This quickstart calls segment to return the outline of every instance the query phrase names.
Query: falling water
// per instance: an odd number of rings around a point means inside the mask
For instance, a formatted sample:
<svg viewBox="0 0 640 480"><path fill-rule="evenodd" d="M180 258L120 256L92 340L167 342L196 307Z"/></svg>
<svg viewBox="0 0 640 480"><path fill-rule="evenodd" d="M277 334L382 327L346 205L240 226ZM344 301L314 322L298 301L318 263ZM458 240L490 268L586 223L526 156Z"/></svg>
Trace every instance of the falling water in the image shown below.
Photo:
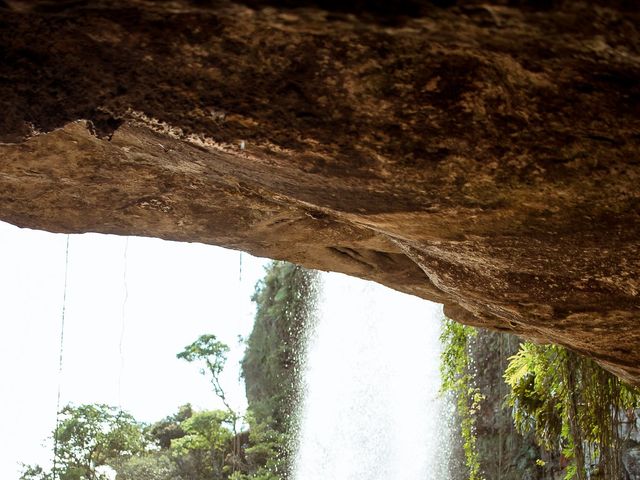
<svg viewBox="0 0 640 480"><path fill-rule="evenodd" d="M443 405L438 395L439 383L439 331L442 312L438 305L372 283L338 274L324 274L318 301L316 327L309 337L302 384L304 395L300 409L298 443L293 476L295 480L437 480L449 478L446 470L447 440Z"/></svg>

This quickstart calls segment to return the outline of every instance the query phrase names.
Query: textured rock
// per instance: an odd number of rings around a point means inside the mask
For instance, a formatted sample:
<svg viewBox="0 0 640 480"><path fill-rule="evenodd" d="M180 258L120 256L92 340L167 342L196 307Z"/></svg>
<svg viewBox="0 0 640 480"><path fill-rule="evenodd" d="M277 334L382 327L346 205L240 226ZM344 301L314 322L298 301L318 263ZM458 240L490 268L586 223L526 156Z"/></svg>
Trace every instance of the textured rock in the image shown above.
<svg viewBox="0 0 640 480"><path fill-rule="evenodd" d="M628 450L623 454L622 461L629 480L640 480L640 447L636 447Z"/></svg>
<svg viewBox="0 0 640 480"><path fill-rule="evenodd" d="M366 13L357 7L368 3L304 2L305 8L286 9L293 2L121 1L4 1L0 5L0 219L22 226L61 232L96 231L211 243L364 277L445 304L447 313L461 322L514 332L531 339L557 342L592 356L620 376L640 384L640 51L639 14L634 2L551 2L504 2L434 6L419 1L373 2Z"/></svg>
<svg viewBox="0 0 640 480"><path fill-rule="evenodd" d="M620 412L618 420L619 422L619 437L640 445L640 410L632 412Z"/></svg>

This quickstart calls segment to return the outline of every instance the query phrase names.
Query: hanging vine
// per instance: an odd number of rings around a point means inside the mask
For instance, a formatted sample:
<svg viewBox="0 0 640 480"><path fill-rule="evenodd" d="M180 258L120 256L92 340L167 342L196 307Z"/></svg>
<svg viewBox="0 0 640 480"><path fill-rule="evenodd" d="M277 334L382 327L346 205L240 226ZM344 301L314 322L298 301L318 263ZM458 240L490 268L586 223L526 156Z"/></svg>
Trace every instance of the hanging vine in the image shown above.
<svg viewBox="0 0 640 480"><path fill-rule="evenodd" d="M466 464L469 474L469 480L483 480L484 478L481 473L479 453L477 448L476 419L480 404L483 397L473 380L474 376L473 367L469 353L469 343L477 333L475 329L455 322L445 318L440 339L442 345L441 364L442 392L451 392L456 400L457 413L460 417L460 425Z"/></svg>
<svg viewBox="0 0 640 480"><path fill-rule="evenodd" d="M559 346L523 343L518 353L511 358L505 373L505 379L510 387L506 402L511 407L515 426L521 432L533 431L539 445L550 451L560 451L570 462L564 479L610 478L623 478L618 428L622 412L640 407L640 390L625 384L591 360Z"/></svg>

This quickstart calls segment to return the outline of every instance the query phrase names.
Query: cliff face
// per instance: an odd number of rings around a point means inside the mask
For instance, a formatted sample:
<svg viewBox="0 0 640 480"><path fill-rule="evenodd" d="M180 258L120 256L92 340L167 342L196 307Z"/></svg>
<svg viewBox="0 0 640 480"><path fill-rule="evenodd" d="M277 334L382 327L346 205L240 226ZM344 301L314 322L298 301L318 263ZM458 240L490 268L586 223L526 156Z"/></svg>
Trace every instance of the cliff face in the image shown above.
<svg viewBox="0 0 640 480"><path fill-rule="evenodd" d="M351 273L445 304L447 314L460 322L514 332L527 338L560 343L591 356L625 379L640 383L640 157L640 16L634 2L440 2L437 6L419 1L377 2L303 2L305 8L291 9L288 1L34 1L0 0L0 219L22 226L61 232L96 231L218 244L313 267Z"/></svg>
<svg viewBox="0 0 640 480"><path fill-rule="evenodd" d="M533 433L522 434L515 428L512 410L505 403L505 398L509 391L509 387L505 382L503 377L510 357L518 352L520 345L519 339L511 335L478 329L476 336L470 339L469 352L474 368L472 383L483 396L477 416L476 433L476 441L481 469L486 479L518 480L559 480L565 477L566 469L561 466L562 462L558 452L550 452L536 445ZM542 460L544 464L540 464L535 460Z"/></svg>
<svg viewBox="0 0 640 480"><path fill-rule="evenodd" d="M286 262L273 262L266 268L264 278L258 283L252 300L256 303L256 313L253 329L246 342L246 348L241 365L249 407L258 422L269 422L274 429L284 434L291 434L291 420L301 397L299 390L301 367L300 363L303 355L305 332L309 331L316 294L317 273Z"/></svg>

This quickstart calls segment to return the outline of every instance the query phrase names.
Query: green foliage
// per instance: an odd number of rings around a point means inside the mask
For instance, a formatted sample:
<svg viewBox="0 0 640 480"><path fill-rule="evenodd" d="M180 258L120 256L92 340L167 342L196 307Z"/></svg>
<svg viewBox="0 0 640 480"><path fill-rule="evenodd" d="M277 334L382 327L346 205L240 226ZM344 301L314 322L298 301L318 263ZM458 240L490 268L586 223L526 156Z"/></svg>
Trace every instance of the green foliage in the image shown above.
<svg viewBox="0 0 640 480"><path fill-rule="evenodd" d="M118 475L128 475L133 480L138 471L143 479L147 475L158 474L158 480L194 480L227 479L231 473L239 468L238 462L240 446L238 440L243 434L234 434L229 428L237 418L237 414L224 410L194 411L190 405L184 405L174 414L154 424L148 429L150 442L155 443L155 448L149 448L147 452L136 460L128 461L118 468Z"/></svg>
<svg viewBox="0 0 640 480"><path fill-rule="evenodd" d="M229 405L226 399L225 393L220 381L220 375L224 368L229 350L228 346L222 342L218 341L215 335L211 334L206 334L200 336L195 342L185 347L183 351L177 354L177 358L186 360L188 362L194 362L202 364L203 368L200 369L200 373L204 375L211 374L211 383L215 393L223 402L231 414L235 414L233 410ZM235 432L235 419L233 426Z"/></svg>
<svg viewBox="0 0 640 480"><path fill-rule="evenodd" d="M220 381L220 375L224 368L229 347L218 340L215 335L209 334L201 336L176 356L189 362L198 362L205 365L201 370L202 375L210 374L214 392L227 408L226 412L203 412L208 415L195 414L183 423L186 435L173 441L171 446L179 450L186 447L191 453L192 457L200 458L212 457L203 464L211 466L211 475L218 475L222 473L234 473L241 468L243 463L238 424L241 420L241 416L234 410L228 402ZM223 422L230 425L232 435L227 438L222 434L227 430L221 428ZM220 462L220 472L216 470L214 458L218 455L222 458ZM231 444L231 451L224 455L223 445Z"/></svg>
<svg viewBox="0 0 640 480"><path fill-rule="evenodd" d="M249 425L249 444L245 450L246 460L246 467L244 472L238 472L230 477L231 480L279 480L286 471L287 467L286 462L286 450L288 443L288 438L287 434L279 432L272 428L269 421L258 423L250 412L246 419Z"/></svg>
<svg viewBox="0 0 640 480"><path fill-rule="evenodd" d="M41 466L37 465L28 465L22 464L23 469L19 478L19 480L52 480L53 476L51 472L45 471Z"/></svg>
<svg viewBox="0 0 640 480"><path fill-rule="evenodd" d="M225 478L224 474L229 470L229 456L232 452L232 441L235 435L224 425L233 421L228 412L219 410L211 411L196 412L181 424L181 428L185 431L185 436L171 441L171 448L172 454L175 459L181 459L181 464L188 477L201 478Z"/></svg>
<svg viewBox="0 0 640 480"><path fill-rule="evenodd" d="M286 262L274 261L267 267L264 278L258 283L252 299L256 304L256 316L253 330L248 339L242 366L250 412L247 419L250 426L249 445L246 451L247 469L236 479L275 480L286 477L289 467L289 447L294 426L292 421L299 385L299 359L304 353L304 335L311 322L311 310L315 300L316 272Z"/></svg>
<svg viewBox="0 0 640 480"><path fill-rule="evenodd" d="M131 415L114 407L103 405L82 405L77 407L67 406L61 412L62 419L55 433L55 438L58 444L57 455L57 464L58 476L63 480L68 480L86 478L90 479L99 478L96 472L96 467L112 463L119 459L130 457L144 450L144 444L141 425L137 423Z"/></svg>
<svg viewBox="0 0 640 480"><path fill-rule="evenodd" d="M184 455L188 452L192 458L204 457L207 446L213 452L219 452L213 457L223 458L221 477L236 480L279 480L288 470L288 445L292 426L290 420L297 394L298 376L298 358L303 348L303 336L308 324L310 307L314 300L315 273L290 263L274 261L267 267L264 278L257 284L252 300L256 302L256 316L253 330L248 339L242 369L246 385L249 408L245 421L249 424L248 436L235 432L230 439L222 435L224 428L205 432L197 428L196 414L180 424L180 429L170 421L163 428L163 432L177 435L181 430L185 435L171 441L171 449ZM202 373L210 375L216 393L228 407L219 380L226 358L227 348L212 335L204 335L177 356L191 362L199 362L204 366ZM238 417L228 408L231 415L228 422L233 424ZM225 453L224 448L230 441L233 447ZM218 420L221 427L226 420L220 416ZM210 419L204 424L211 426L215 423Z"/></svg>
<svg viewBox="0 0 640 480"><path fill-rule="evenodd" d="M189 362L200 361L204 362L207 366L207 370L202 370L201 374L211 373L213 377L217 377L222 371L226 362L226 356L229 351L229 347L225 344L217 340L215 335L210 334L206 335L202 335L193 343L185 347L181 353L177 354L177 358L183 359Z"/></svg>
<svg viewBox="0 0 640 480"><path fill-rule="evenodd" d="M229 413L225 411L216 410L210 411L196 412L189 418L182 423L180 427L184 430L185 435L172 441L171 448L178 454L196 450L211 451L213 456L216 453L224 454L225 450L230 443L232 438L232 433L223 425L230 422Z"/></svg>
<svg viewBox="0 0 640 480"><path fill-rule="evenodd" d="M315 299L315 272L286 262L274 261L267 267L264 278L258 283L252 299L256 304L256 314L254 327L248 339L242 367L249 404L257 421L262 422L268 421L277 430L284 433L289 427L289 420L297 398L298 374L298 359L304 348L303 336L310 320L310 307Z"/></svg>
<svg viewBox="0 0 640 480"><path fill-rule="evenodd" d="M640 407L640 390L625 384L591 360L580 356L560 346L524 343L517 354L510 358L510 362L505 372L505 378L511 389L507 397L507 404L511 407L515 425L522 432L533 431L539 444L548 450L559 451L572 462L566 472L566 479L577 478L581 480L590 477L594 478L596 473L603 474L605 478L621 478L620 449L617 426L620 412ZM594 471L587 472L585 466L596 464Z"/></svg>
<svg viewBox="0 0 640 480"><path fill-rule="evenodd" d="M558 447L558 441L563 435L563 413L566 413L566 403L562 400L568 398L567 385L563 380L563 369L558 368L560 361L565 362L560 357L564 355L564 351L556 347L544 347L530 343L523 343L518 353L510 358L509 364L505 372L505 380L511 388L507 398L507 403L512 409L512 413L515 425L521 432L534 431L537 440L541 446L549 451Z"/></svg>
<svg viewBox="0 0 640 480"><path fill-rule="evenodd" d="M145 443L142 426L129 414L111 406L98 404L74 406L69 405L64 407L60 414L60 421L53 435L57 446L55 454L55 466L51 472L45 472L40 466L27 466L22 475L23 480L46 480L54 476L61 480L99 480L103 477L98 473L97 468L104 465L114 465L144 451Z"/></svg>
<svg viewBox="0 0 640 480"><path fill-rule="evenodd" d="M469 473L469 480L481 480L480 463L477 447L477 438L475 429L476 419L480 404L483 399L479 389L474 385L472 367L469 352L469 342L476 334L476 330L445 318L443 325L443 330L440 338L442 346L441 365L442 390L453 394L456 400L457 411L461 421L461 432L466 462Z"/></svg>
<svg viewBox="0 0 640 480"><path fill-rule="evenodd" d="M149 429L149 435L161 449L166 449L170 448L172 440L180 438L186 435L186 433L182 427L182 423L193 415L193 410L190 404L182 405L176 414L168 416L152 425Z"/></svg>
<svg viewBox="0 0 640 480"><path fill-rule="evenodd" d="M117 471L117 480L190 480L186 477L183 477L179 472L176 463L167 452L149 452L143 456L134 456L121 463Z"/></svg>

